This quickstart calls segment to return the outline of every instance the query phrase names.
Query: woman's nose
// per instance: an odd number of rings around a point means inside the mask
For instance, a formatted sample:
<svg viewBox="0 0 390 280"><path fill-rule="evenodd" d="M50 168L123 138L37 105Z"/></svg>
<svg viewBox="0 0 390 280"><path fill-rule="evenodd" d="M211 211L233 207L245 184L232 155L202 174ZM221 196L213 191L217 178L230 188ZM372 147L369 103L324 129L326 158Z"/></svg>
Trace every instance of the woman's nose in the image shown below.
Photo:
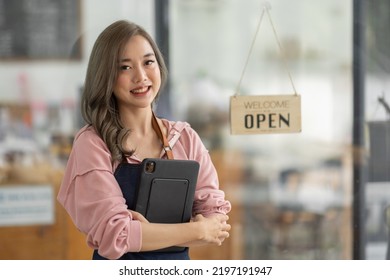
<svg viewBox="0 0 390 280"><path fill-rule="evenodd" d="M145 70L144 71L143 67L136 67L134 72L133 81L135 83L139 83L146 80L147 78L147 76Z"/></svg>

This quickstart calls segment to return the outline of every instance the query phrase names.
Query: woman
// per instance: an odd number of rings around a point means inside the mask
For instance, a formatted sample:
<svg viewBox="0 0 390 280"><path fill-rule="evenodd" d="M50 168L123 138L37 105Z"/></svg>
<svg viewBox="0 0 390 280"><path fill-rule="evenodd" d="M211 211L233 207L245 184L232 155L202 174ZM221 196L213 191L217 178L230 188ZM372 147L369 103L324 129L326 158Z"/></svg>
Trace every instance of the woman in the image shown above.
<svg viewBox="0 0 390 280"><path fill-rule="evenodd" d="M167 72L161 53L149 34L141 26L125 21L117 21L106 28L98 37L91 53L87 71L82 100L82 113L87 125L77 132L58 196L59 201L67 211L78 229L86 234L88 245L95 249L93 259L188 259L188 251L165 253L153 251L163 248L174 246L189 247L210 244L220 245L229 235L230 225L226 223L231 206L224 198L224 193L219 189L217 175L208 153L196 132L186 122L176 122L155 118L153 111L153 104L157 98L160 89L166 80ZM154 119L158 125L158 129L162 135L168 139L171 152L175 159L187 159L199 161L200 167L193 208L193 218L191 222L179 224L162 224L150 223L139 213L127 209L134 197L123 194L117 180L118 166L122 163L139 165L144 158L165 158L166 154L158 132L151 124Z"/></svg>

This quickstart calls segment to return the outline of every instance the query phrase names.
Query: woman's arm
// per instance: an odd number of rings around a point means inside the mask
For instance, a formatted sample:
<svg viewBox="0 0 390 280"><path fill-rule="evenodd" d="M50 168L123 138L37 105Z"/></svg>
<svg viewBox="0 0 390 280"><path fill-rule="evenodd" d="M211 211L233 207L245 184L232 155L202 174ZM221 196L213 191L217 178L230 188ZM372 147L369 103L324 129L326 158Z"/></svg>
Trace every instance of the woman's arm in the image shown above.
<svg viewBox="0 0 390 280"><path fill-rule="evenodd" d="M225 199L225 193L220 189L218 175L209 153L196 131L187 125L181 132L180 137L173 148L176 159L189 159L197 161L200 166L196 189L194 198L193 211L193 215L200 214L206 217L217 214L225 214L229 213L231 209L231 205L229 201Z"/></svg>
<svg viewBox="0 0 390 280"><path fill-rule="evenodd" d="M140 218L142 230L142 242L141 251L150 251L172 246L197 246L210 244L221 245L223 240L228 237L231 226L227 224L228 216L224 215L216 215L206 218L201 215L197 215L192 222L177 224L161 224L144 222Z"/></svg>

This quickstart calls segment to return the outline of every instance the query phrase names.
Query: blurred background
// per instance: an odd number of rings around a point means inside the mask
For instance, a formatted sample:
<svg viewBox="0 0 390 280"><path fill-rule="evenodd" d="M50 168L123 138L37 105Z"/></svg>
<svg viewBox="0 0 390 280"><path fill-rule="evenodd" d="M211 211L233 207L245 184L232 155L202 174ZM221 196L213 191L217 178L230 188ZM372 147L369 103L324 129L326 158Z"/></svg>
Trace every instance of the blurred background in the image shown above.
<svg viewBox="0 0 390 280"><path fill-rule="evenodd" d="M386 0L270 0L270 13L283 49L281 54L267 16L263 19L241 87L242 95L294 94L282 57L286 60L296 89L302 100L302 132L297 134L251 135L231 135L229 124L229 99L235 92L265 2L254 0L0 0L0 259L91 259L91 254L84 237L74 226L65 212L55 200L75 133L84 124L78 108L90 51L99 33L116 19L127 19L141 25L152 34L165 56L171 77L160 98L157 110L159 117L188 121L199 134L209 150L218 172L221 186L233 206L230 221L233 227L230 238L220 247L205 247L191 250L192 259L389 259L390 147L390 39L388 35L390 2Z"/></svg>

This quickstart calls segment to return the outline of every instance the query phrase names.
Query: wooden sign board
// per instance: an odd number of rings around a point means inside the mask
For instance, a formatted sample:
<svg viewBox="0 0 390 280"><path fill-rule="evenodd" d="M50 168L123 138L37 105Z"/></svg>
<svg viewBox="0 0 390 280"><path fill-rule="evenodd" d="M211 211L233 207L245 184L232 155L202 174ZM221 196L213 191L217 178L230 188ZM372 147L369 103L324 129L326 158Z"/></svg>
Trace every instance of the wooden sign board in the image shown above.
<svg viewBox="0 0 390 280"><path fill-rule="evenodd" d="M253 96L232 96L230 99L230 116L231 134L261 134L284 133L292 133L301 132L301 99L299 95L294 95L275 95Z"/></svg>

